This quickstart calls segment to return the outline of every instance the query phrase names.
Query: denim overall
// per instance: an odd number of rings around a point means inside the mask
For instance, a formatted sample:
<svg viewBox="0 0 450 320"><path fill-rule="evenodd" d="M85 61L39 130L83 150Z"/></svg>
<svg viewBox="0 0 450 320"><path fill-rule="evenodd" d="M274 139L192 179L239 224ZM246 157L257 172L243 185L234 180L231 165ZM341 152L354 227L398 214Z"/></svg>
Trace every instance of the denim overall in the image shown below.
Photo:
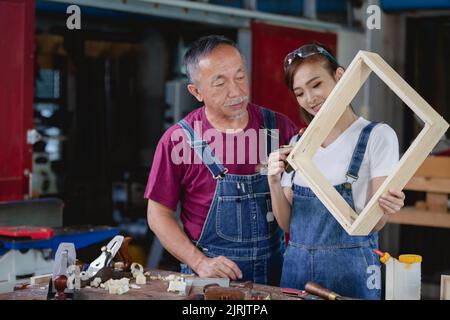
<svg viewBox="0 0 450 320"><path fill-rule="evenodd" d="M345 231L321 202L310 188L300 186L293 184L293 199L290 229L290 240L285 254L281 280L281 286L302 289L308 281L312 281L341 295L355 298L368 299L381 299L381 289L373 289L373 283L380 283L380 272L375 273L372 269L381 267L379 261L373 250L378 247L378 236L376 232L366 236L351 236ZM354 204L351 183L357 180L359 171L371 131L376 124L372 122L365 127L362 131L353 154L347 174L347 182L334 187L354 210ZM378 277L375 282L373 276Z"/></svg>
<svg viewBox="0 0 450 320"><path fill-rule="evenodd" d="M217 181L215 193L200 236L194 243L207 257L225 256L236 263L242 272L244 281L251 281L262 284L279 285L284 250L282 230L279 228L272 212L270 193L267 176L259 173L250 175L240 175L228 174L226 169L215 157L206 141L200 140L197 134L187 122L182 119L179 123L185 130L191 147L198 155L202 154L202 160ZM272 141L277 134L271 129L275 129L275 114L267 109L261 108L263 115L266 132L266 149L268 155L271 149ZM181 264L181 273L194 273L187 265Z"/></svg>

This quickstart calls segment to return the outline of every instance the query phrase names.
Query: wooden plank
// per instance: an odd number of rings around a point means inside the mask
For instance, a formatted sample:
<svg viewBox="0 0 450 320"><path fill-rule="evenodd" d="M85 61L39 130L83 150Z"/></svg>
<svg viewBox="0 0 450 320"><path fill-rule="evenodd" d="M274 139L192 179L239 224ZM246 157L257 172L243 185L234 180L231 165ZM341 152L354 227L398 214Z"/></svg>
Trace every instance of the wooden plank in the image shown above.
<svg viewBox="0 0 450 320"><path fill-rule="evenodd" d="M425 177L446 178L450 178L450 157L440 156L429 156L419 168L415 174L415 176Z"/></svg>
<svg viewBox="0 0 450 320"><path fill-rule="evenodd" d="M450 300L450 275L441 275L441 287L440 296L440 300Z"/></svg>
<svg viewBox="0 0 450 320"><path fill-rule="evenodd" d="M422 210L418 210L413 207L405 207L399 212L391 215L388 221L389 223L400 224L414 225L421 226L433 227L446 228L450 228L450 213L434 212L426 211Z"/></svg>
<svg viewBox="0 0 450 320"><path fill-rule="evenodd" d="M299 170L310 187L345 230L351 235L368 235L384 213L378 204L379 197L389 189L401 190L411 178L450 125L377 54L360 50L343 76L334 88L324 103L322 108L315 117L293 149L287 160L295 170ZM389 176L376 192L356 220L353 220L356 214L345 201L339 200L334 189L313 164L312 158L332 129L366 79L371 70L375 72L414 112L425 122L425 126Z"/></svg>
<svg viewBox="0 0 450 320"><path fill-rule="evenodd" d="M450 179L446 178L440 178L436 177L430 178L414 176L410 180L405 187L405 190L418 191L428 192L443 193L450 193Z"/></svg>
<svg viewBox="0 0 450 320"><path fill-rule="evenodd" d="M30 285L48 285L51 278L52 278L52 274L43 274L45 275L40 275L31 277L30 280Z"/></svg>

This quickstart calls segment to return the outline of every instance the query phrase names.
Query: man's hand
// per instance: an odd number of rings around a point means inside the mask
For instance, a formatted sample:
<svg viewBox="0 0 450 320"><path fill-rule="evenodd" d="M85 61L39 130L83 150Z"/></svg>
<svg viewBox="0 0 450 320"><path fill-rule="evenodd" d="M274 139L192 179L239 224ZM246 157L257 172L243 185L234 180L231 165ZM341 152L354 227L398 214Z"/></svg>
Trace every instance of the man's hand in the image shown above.
<svg viewBox="0 0 450 320"><path fill-rule="evenodd" d="M405 195L402 191L390 190L389 190L388 194L385 194L380 197L378 201L380 206L383 210L385 214L389 215L398 212L404 205Z"/></svg>
<svg viewBox="0 0 450 320"><path fill-rule="evenodd" d="M213 258L209 258L205 256L196 267L194 271L201 277L217 277L228 278L232 280L242 279L242 273L236 263L225 257L221 256Z"/></svg>
<svg viewBox="0 0 450 320"><path fill-rule="evenodd" d="M270 153L268 160L268 180L270 184L274 184L279 183L281 179L281 175L285 170L286 161L287 157L294 147L291 146L287 146Z"/></svg>

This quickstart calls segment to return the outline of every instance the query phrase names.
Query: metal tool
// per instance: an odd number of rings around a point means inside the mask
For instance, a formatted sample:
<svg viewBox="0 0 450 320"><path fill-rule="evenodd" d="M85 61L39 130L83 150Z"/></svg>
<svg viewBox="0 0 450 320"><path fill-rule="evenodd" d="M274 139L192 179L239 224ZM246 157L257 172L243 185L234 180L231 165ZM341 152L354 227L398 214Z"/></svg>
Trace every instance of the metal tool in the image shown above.
<svg viewBox="0 0 450 320"><path fill-rule="evenodd" d="M73 299L74 289L67 289L67 270L70 266L75 265L76 259L76 254L75 247L73 243L66 243L62 242L58 247L55 257L53 270L52 277L49 282L49 286L48 290L47 299Z"/></svg>
<svg viewBox="0 0 450 320"><path fill-rule="evenodd" d="M89 266L86 272L90 277L94 277L102 268L106 267L110 267L113 259L118 252L121 247L124 237L120 235L117 235L105 246L101 248L102 252L99 257L92 262Z"/></svg>
<svg viewBox="0 0 450 320"><path fill-rule="evenodd" d="M187 286L202 287L212 284L216 284L221 287L229 287L230 285L230 279L228 278L209 278L194 277L190 278L185 278L186 284Z"/></svg>
<svg viewBox="0 0 450 320"><path fill-rule="evenodd" d="M286 159L285 164L285 171L286 173L290 173L295 170L293 168L290 164ZM280 146L280 149L283 149L293 147L290 145L284 145Z"/></svg>

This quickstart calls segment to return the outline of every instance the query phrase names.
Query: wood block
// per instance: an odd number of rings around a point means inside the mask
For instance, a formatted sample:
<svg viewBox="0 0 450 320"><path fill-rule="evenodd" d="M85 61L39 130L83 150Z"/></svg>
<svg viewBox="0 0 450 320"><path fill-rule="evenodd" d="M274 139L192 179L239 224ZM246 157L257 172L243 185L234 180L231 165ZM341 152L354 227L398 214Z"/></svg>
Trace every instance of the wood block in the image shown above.
<svg viewBox="0 0 450 320"><path fill-rule="evenodd" d="M30 280L30 284L33 285L38 285L49 284L50 279L52 278L52 274L43 274L45 275L40 275L31 277Z"/></svg>
<svg viewBox="0 0 450 320"><path fill-rule="evenodd" d="M447 194L435 193L428 192L426 195L426 201L428 210L432 211L443 212L447 212L448 206L448 196Z"/></svg>
<svg viewBox="0 0 450 320"><path fill-rule="evenodd" d="M450 300L450 275L441 275L441 284L440 299L443 300Z"/></svg>

